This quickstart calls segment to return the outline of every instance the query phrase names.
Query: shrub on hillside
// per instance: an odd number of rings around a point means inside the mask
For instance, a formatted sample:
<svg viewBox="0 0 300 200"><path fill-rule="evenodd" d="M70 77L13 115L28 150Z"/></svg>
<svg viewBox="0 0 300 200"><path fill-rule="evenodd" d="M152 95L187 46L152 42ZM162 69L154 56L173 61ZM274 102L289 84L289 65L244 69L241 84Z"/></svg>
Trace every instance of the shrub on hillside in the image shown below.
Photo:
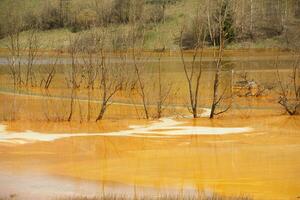
<svg viewBox="0 0 300 200"><path fill-rule="evenodd" d="M160 6L156 5L150 5L146 7L143 15L144 21L148 23L158 23L163 21L164 15L163 11Z"/></svg>
<svg viewBox="0 0 300 200"><path fill-rule="evenodd" d="M69 28L71 32L78 32L80 31L89 29L96 26L97 24L97 15L96 11L86 8L87 9L80 10L78 14L74 19L69 22L68 28Z"/></svg>
<svg viewBox="0 0 300 200"><path fill-rule="evenodd" d="M112 12L112 16L111 16L113 20L111 21L114 23L127 23L131 21L133 21L140 20L142 16L144 9L144 1L138 0L114 0L113 10Z"/></svg>
<svg viewBox="0 0 300 200"><path fill-rule="evenodd" d="M113 21L119 23L127 23L129 22L130 6L130 0L114 0L114 2L112 14Z"/></svg>
<svg viewBox="0 0 300 200"><path fill-rule="evenodd" d="M205 35L205 40L208 45L219 45L220 41L220 24L218 20L224 20L222 30L225 36L225 42L230 43L235 40L236 35L235 30L233 26L233 18L231 10L228 6L227 1L224 1L222 5L221 11L217 9L210 10L210 20L208 23L207 14L205 10L198 10L198 13L192 19L183 31L182 40L182 47L185 49L192 49L201 41L198 41L200 37L202 41ZM177 42L179 42L178 40L177 38Z"/></svg>
<svg viewBox="0 0 300 200"><path fill-rule="evenodd" d="M48 5L43 6L42 10L40 14L39 18L39 27L43 30L47 30L52 29L65 27L61 19L60 15L60 11L58 7L54 5L50 4L46 4Z"/></svg>

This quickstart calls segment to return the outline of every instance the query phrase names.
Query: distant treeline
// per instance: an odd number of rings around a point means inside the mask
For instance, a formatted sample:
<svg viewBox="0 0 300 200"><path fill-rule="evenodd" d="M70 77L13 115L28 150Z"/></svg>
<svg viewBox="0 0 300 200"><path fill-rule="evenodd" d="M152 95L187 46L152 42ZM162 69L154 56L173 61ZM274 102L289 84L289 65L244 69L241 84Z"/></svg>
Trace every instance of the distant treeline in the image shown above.
<svg viewBox="0 0 300 200"><path fill-rule="evenodd" d="M192 44L196 44L197 36L199 28L202 31L204 26L211 30L217 29L219 19L213 17L218 13L222 13L221 16L226 15L223 27L227 43L234 42L263 40L271 38L276 38L281 40L285 45L285 47L292 48L300 48L300 1L298 0L234 0L200 0L199 6L194 17L189 25L189 29L186 33L184 38L187 48L190 48ZM206 34L211 36L208 38L217 37L218 39L219 35L213 35L211 32ZM228 8L225 15L224 12L224 5ZM223 4L223 7L218 6Z"/></svg>

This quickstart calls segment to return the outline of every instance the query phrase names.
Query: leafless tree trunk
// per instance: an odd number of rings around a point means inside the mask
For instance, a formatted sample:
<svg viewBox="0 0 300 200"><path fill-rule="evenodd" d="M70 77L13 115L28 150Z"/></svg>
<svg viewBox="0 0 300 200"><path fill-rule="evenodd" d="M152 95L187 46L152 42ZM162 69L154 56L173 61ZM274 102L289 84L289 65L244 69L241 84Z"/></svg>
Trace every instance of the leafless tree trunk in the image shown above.
<svg viewBox="0 0 300 200"><path fill-rule="evenodd" d="M145 118L148 119L149 119L149 114L146 96L145 88L145 84L141 76L141 71L139 65L138 67L136 52L135 54L135 49L133 49L133 55L134 65L135 73L137 78L137 82L139 87L139 94L140 94L143 106L143 109L145 114Z"/></svg>
<svg viewBox="0 0 300 200"><path fill-rule="evenodd" d="M10 72L13 79L14 88L16 89L16 85L21 86L22 81L21 72L21 56L20 37L20 32L17 30L12 30L12 31L8 33L9 42L7 45L8 50L9 49L10 56L7 58L9 63Z"/></svg>
<svg viewBox="0 0 300 200"><path fill-rule="evenodd" d="M48 90L56 74L56 61L53 65L52 63L51 69L47 70L46 75L46 76L41 79L40 83L40 87L45 89Z"/></svg>
<svg viewBox="0 0 300 200"><path fill-rule="evenodd" d="M9 51L9 55L7 59L9 64L10 72L13 79L14 88L15 90L17 86L21 86L22 82L21 71L21 47L20 34L22 30L23 24L22 18L20 14L16 8L17 7L17 3L13 1L13 2L9 3L7 9L8 10L3 10L4 14L6 21L5 25L3 28L4 32L6 32L8 40L6 46Z"/></svg>
<svg viewBox="0 0 300 200"><path fill-rule="evenodd" d="M200 88L200 82L202 74L202 61L203 55L204 45L206 38L206 31L203 25L198 24L198 30L194 30L196 33L196 40L197 38L196 44L194 44L193 50L193 54L191 68L189 68L188 64L185 59L184 55L183 38L184 31L185 27L182 28L180 35L180 46L181 60L182 62L185 75L188 85L189 96L190 104L190 111L193 115L194 119L198 117L198 103ZM196 60L199 55L200 61L198 65L197 67L196 65Z"/></svg>
<svg viewBox="0 0 300 200"><path fill-rule="evenodd" d="M75 37L70 36L69 40L70 42L69 49L68 47L68 52L71 58L71 71L68 78L67 77L67 82L71 90L70 99L70 110L69 115L67 121L71 121L74 111L74 107L75 101L77 97L77 89L79 88L82 81L82 75L78 67L77 59L79 51L79 47L80 43L79 44L80 38L80 36L73 36Z"/></svg>
<svg viewBox="0 0 300 200"><path fill-rule="evenodd" d="M47 67L42 66L39 68L39 72L41 77L39 84L39 87L44 89L47 90L49 89L52 83L54 78L56 75L56 69L60 58L62 53L62 51L60 48L56 48L58 49L55 49L56 54L55 56L48 65ZM49 60L50 62L50 59Z"/></svg>
<svg viewBox="0 0 300 200"><path fill-rule="evenodd" d="M210 118L214 118L214 116L222 114L228 111L231 107L231 105L228 106L224 109L218 112L216 110L217 108L225 98L226 88L225 88L221 94L219 94L220 86L220 79L222 67L223 48L223 47L220 46L219 48L218 57L216 61L215 60L216 69L213 86L213 98L211 108ZM222 40L221 41L222 43Z"/></svg>
<svg viewBox="0 0 300 200"><path fill-rule="evenodd" d="M101 106L100 111L96 120L97 121L102 120L107 109L112 103L110 101L117 92L121 90L123 82L122 69L115 66L109 65L106 60L106 56L102 49L101 54L101 63L99 73L99 79L101 94Z"/></svg>
<svg viewBox="0 0 300 200"><path fill-rule="evenodd" d="M11 57L7 59L9 59L10 66L9 64L11 74L13 78L14 89L15 87L16 89L16 84L21 85L21 76L20 71L21 67L20 54L19 39L19 35L18 33L15 35L10 35L11 46L10 51ZM18 44L15 44L16 43Z"/></svg>
<svg viewBox="0 0 300 200"><path fill-rule="evenodd" d="M227 17L228 9L228 1L226 0L221 0L219 6L220 6L215 17L217 21L217 28L215 29L218 33L212 33L215 31L211 30L210 32L211 37L218 34L219 36L219 47L217 52L214 50L215 63L216 69L214 77L213 90L213 97L211 107L210 119L214 118L214 116L222 114L226 112L231 108L231 104L227 106L226 107L226 108L220 111L216 111L218 107L224 99L226 99L225 95L226 91L226 87L221 94L219 94L220 86L220 78L222 71L223 64L222 64L224 45L225 47L225 42L226 34L224 30L224 24ZM216 49L216 38L211 38L211 41L212 39L214 45L214 49Z"/></svg>
<svg viewBox="0 0 300 200"><path fill-rule="evenodd" d="M17 104L16 97L17 87L21 87L22 83L21 70L21 49L20 34L22 30L23 26L23 22L20 14L16 8L17 3L15 1L7 2L8 8L3 10L2 16L5 22L6 23L1 23L1 30L5 33L7 37L7 41L6 46L9 51L9 55L7 57L8 64L10 72L10 76L12 77L13 81L13 88L14 94L11 107L12 105L10 120L15 120L17 117L18 109L19 105Z"/></svg>
<svg viewBox="0 0 300 200"><path fill-rule="evenodd" d="M167 85L163 83L162 79L161 62L162 56L165 50L165 46L159 53L158 62L158 78L157 76L158 84L158 91L157 106L156 118L161 118L163 113L167 98L169 97L172 87L172 85L170 84Z"/></svg>
<svg viewBox="0 0 300 200"><path fill-rule="evenodd" d="M32 69L35 61L37 57L38 50L39 44L37 33L37 30L33 29L29 31L29 34L27 40L27 62L26 67L25 82L25 86L28 87L30 81L31 86L32 86L36 85L36 81L34 77L34 73Z"/></svg>
<svg viewBox="0 0 300 200"><path fill-rule="evenodd" d="M146 95L145 82L142 77L142 69L143 65L142 56L142 48L138 49L137 50L138 42L142 43L141 44L140 47L143 47L144 43L145 36L145 32L142 21L139 20L137 15L134 11L131 15L130 19L131 29L130 36L132 52L133 65L137 81L138 88L138 92L140 96L142 101L143 109L145 116L146 119L149 119L150 115L149 116L148 104Z"/></svg>
<svg viewBox="0 0 300 200"><path fill-rule="evenodd" d="M96 68L93 59L94 59L93 55L95 55L91 52L89 52L88 59L88 63L84 63L86 64L87 81L88 97L88 107L87 120L90 121L91 113L91 96L92 92L94 89L95 81L97 77L98 73L96 70Z"/></svg>
<svg viewBox="0 0 300 200"><path fill-rule="evenodd" d="M91 117L91 102L92 92L94 91L95 85L95 84L99 71L97 67L97 66L101 64L98 62L102 62L101 59L102 57L98 55L100 51L100 49L103 49L103 40L105 40L101 37L102 35L95 31L96 32L87 33L86 36L92 42L84 45L83 48L84 53L85 53L83 57L84 65L84 75L86 82L86 86L88 94L88 98L87 117L87 121L90 121ZM101 57L100 59L98 58Z"/></svg>

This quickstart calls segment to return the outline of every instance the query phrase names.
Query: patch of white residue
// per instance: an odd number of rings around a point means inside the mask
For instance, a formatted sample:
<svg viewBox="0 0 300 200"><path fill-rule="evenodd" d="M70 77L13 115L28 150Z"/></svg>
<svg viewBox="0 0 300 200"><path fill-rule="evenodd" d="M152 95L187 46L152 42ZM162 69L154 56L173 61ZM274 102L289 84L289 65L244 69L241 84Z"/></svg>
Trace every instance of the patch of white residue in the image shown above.
<svg viewBox="0 0 300 200"><path fill-rule="evenodd" d="M135 137L156 137L162 138L179 136L188 135L215 135L234 134L250 132L253 130L247 127L237 127L233 128L213 127L191 126L185 126L183 122L177 121L171 118L165 118L160 120L149 125L141 126L129 126L129 129L121 131L105 133L57 133L51 134L35 132L31 131L19 132L10 132L6 131L6 127L4 125L0 125L0 142L12 143L17 144L24 144L34 142L49 142L61 139L73 137L79 137L102 136L112 136Z"/></svg>
<svg viewBox="0 0 300 200"><path fill-rule="evenodd" d="M0 123L0 133L2 133L6 131L6 126L5 125L1 125Z"/></svg>
<svg viewBox="0 0 300 200"><path fill-rule="evenodd" d="M204 117L210 117L211 111L211 109L207 108L203 108L203 111L200 115L200 117L206 118Z"/></svg>
<svg viewBox="0 0 300 200"><path fill-rule="evenodd" d="M202 113L197 115L199 116L197 117L202 118L209 118L211 113L211 109L209 108L202 108L201 111L202 109ZM191 119L194 117L191 115L187 115L189 116L183 116L183 118L186 118Z"/></svg>

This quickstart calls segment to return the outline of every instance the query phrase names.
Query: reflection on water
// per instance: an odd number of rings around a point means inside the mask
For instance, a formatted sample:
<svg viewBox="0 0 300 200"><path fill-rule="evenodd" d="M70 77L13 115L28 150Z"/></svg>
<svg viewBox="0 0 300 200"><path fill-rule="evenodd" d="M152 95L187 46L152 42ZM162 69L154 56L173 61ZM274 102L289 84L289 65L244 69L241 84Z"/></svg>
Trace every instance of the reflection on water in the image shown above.
<svg viewBox="0 0 300 200"><path fill-rule="evenodd" d="M70 179L52 176L47 175L42 173L31 172L17 173L17 174L9 172L0 172L1 181L0 182L0 192L2 197L9 196L12 194L17 194L18 198L23 199L40 199L42 196L46 199L50 199L59 196L71 196L76 195L92 196L96 196L100 195L99 189L99 185L95 183L85 181L81 181L77 180L75 181Z"/></svg>
<svg viewBox="0 0 300 200"><path fill-rule="evenodd" d="M255 126L255 132L247 134L215 135L186 135L162 138L135 137L104 137L100 136L84 137L74 137L61 139L50 142L41 142L12 146L0 146L0 194L5 196L14 193L29 199L33 197L42 198L57 196L82 195L123 194L129 195L154 196L159 194L184 192L190 194L194 194L198 191L206 191L209 195L213 192L229 195L245 194L258 199L294 199L299 196L300 186L299 178L300 174L300 143L298 133L299 124L297 119L293 122L289 119L290 123L280 124L272 131L268 132L268 124L264 127ZM201 120L194 123L198 125L210 123L210 121ZM268 119L268 123L275 120L278 124L280 118ZM238 124L243 122L230 122Z"/></svg>
<svg viewBox="0 0 300 200"><path fill-rule="evenodd" d="M104 183L93 181L87 181L56 176L50 176L46 174L33 172L28 172L20 174L6 173L0 172L1 181L0 184L0 197L8 197L15 194L18 199L26 200L39 199L54 199L60 197L73 197L78 196L91 197L100 197L104 195L111 195L130 198L131 199L135 197L144 197L151 196L149 197L162 196L177 196L181 195L186 196L197 196L198 191L191 187L190 188L186 187L183 191L177 189L167 188L163 190L158 190L152 187L145 187L115 183ZM209 196L213 195L213 189L207 188L201 192L202 195Z"/></svg>
<svg viewBox="0 0 300 200"><path fill-rule="evenodd" d="M191 135L187 134L165 137L125 137L113 136L69 137L47 142L38 142L21 145L0 145L0 194L6 196L13 193L25 198L32 199L36 197L50 198L54 196L82 195L125 194L130 196L135 194L152 196L167 193L178 193L182 192L192 194L198 191L205 191L209 194L215 192L227 195L245 194L258 199L272 200L293 199L300 195L300 156L299 118L280 117L259 117L246 120L238 119L234 120L212 121L205 119L187 121L189 125L176 124L180 127L191 127L191 122L196 127L208 127L212 128L234 126L246 127L253 124L253 131L249 133L221 135ZM157 122L151 131L166 132L171 131ZM139 126L131 128L144 128L149 126Z"/></svg>
<svg viewBox="0 0 300 200"><path fill-rule="evenodd" d="M244 194L257 199L269 200L296 199L300 196L300 117L272 117L274 113L263 113L261 117L256 117L257 109L248 113L243 109L237 118L231 115L223 121L200 119L196 121L189 121L189 125L169 119L143 126L131 126L129 130L96 134L56 134L43 134L34 130L23 133L14 132L6 133L6 127L0 125L0 197L15 194L22 199L45 199L72 195L95 196L111 193L132 196L137 193L141 196L153 196L166 193L185 193L192 194L203 190L208 196L215 192L228 195ZM273 85L277 80L274 62L276 58L271 51L268 57L258 52L250 57L249 52L244 52L244 56L234 55L224 58L227 65L222 80L231 87L234 82L240 80L240 73L247 72L248 78L263 85ZM188 96L187 83L180 58L162 58L163 85L172 84L175 93L170 95L170 105L186 105ZM54 101L48 101L50 110L64 111L65 105L63 100L69 98L69 90L65 83L65 74L69 66L57 66L57 74L51 87ZM203 75L201 81L199 103L207 106L212 96L214 69L212 58L203 58ZM45 105L34 102L33 98L23 98L20 93L18 104L19 113L24 114L26 119L40 119L44 114ZM234 103L237 108L253 107L266 109L267 106L272 108L277 105L277 94L266 98L235 99ZM13 86L8 67L1 66L0 77L3 103L0 107L1 113L8 114L9 102L13 102L12 98L7 98L5 91L12 91ZM158 65L157 58L145 63L145 72L142 78L151 82L147 85L146 93L152 97L155 90ZM288 78L294 57L279 57L278 67L283 77ZM129 111L123 107L109 114L125 120L131 115ZM128 99L120 95L115 99L123 106L128 106ZM85 90L77 96L82 100L87 100ZM98 103L99 94L95 93L91 96ZM39 60L37 64L47 64L48 60ZM61 63L68 63L68 59L60 59ZM7 62L0 58L0 64ZM207 109L204 115L210 114ZM57 107L50 107L54 105L62 105Z"/></svg>

